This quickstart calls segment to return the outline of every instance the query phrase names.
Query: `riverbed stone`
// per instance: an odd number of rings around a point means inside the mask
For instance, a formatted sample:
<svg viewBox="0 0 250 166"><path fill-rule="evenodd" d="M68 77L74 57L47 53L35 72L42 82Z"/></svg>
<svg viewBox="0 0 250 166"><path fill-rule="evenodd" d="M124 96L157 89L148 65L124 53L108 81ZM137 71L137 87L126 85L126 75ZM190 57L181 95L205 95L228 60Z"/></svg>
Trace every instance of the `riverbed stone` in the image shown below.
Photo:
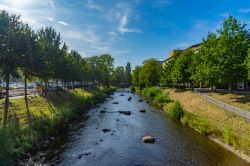
<svg viewBox="0 0 250 166"><path fill-rule="evenodd" d="M145 113L147 111L145 109L141 109L140 111L141 113Z"/></svg>
<svg viewBox="0 0 250 166"><path fill-rule="evenodd" d="M144 100L142 99L137 100L140 102L141 102Z"/></svg>
<svg viewBox="0 0 250 166"><path fill-rule="evenodd" d="M155 138L152 136L144 136L143 138L142 136L142 141L146 143L154 143L155 142Z"/></svg>
<svg viewBox="0 0 250 166"><path fill-rule="evenodd" d="M110 129L103 129L102 131L105 133L111 131Z"/></svg>
<svg viewBox="0 0 250 166"><path fill-rule="evenodd" d="M120 104L118 102L114 102L111 104Z"/></svg>
<svg viewBox="0 0 250 166"><path fill-rule="evenodd" d="M128 115L131 115L131 111L117 111L121 114Z"/></svg>
<svg viewBox="0 0 250 166"><path fill-rule="evenodd" d="M128 99L128 101L131 101L132 97L130 96Z"/></svg>
<svg viewBox="0 0 250 166"><path fill-rule="evenodd" d="M120 94L120 96L126 96L124 94Z"/></svg>
<svg viewBox="0 0 250 166"><path fill-rule="evenodd" d="M101 110L100 113L106 113L106 111L105 110Z"/></svg>

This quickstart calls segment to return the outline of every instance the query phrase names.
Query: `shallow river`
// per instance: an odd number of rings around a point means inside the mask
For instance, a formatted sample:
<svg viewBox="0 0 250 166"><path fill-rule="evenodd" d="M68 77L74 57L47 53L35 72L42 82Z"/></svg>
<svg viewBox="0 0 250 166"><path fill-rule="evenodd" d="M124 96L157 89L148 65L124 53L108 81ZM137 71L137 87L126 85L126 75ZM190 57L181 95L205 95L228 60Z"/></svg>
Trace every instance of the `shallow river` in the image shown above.
<svg viewBox="0 0 250 166"><path fill-rule="evenodd" d="M234 166L249 165L232 153L191 129L181 124L170 119L160 110L155 109L144 101L139 103L140 96L131 94L127 91L121 90L112 95L113 99L110 98L97 108L92 109L85 114L79 115L72 124L59 135L54 140L45 151L45 159L44 163L48 165L61 165L66 166L70 165L89 166L126 166L141 165L145 166L188 165L216 166L217 165ZM150 135L154 136L156 140L154 144L143 143L141 140L144 135ZM118 111L132 111L131 115L120 114ZM139 109L145 109L147 113L140 113ZM111 131L104 133L102 129L110 129ZM127 100L129 96L133 96L131 101ZM99 113L105 109L107 113ZM117 101L120 104L112 104ZM123 94L126 96L119 96Z"/></svg>

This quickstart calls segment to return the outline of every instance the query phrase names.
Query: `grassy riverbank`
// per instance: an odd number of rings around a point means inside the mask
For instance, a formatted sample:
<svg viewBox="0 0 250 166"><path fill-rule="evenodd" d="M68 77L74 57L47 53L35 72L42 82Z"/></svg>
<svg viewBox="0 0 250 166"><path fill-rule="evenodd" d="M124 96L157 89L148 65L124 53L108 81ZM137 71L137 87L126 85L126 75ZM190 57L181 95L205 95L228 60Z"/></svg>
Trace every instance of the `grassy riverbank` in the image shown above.
<svg viewBox="0 0 250 166"><path fill-rule="evenodd" d="M5 163L2 165L13 165L14 161L22 154L33 146L35 145L39 145L49 136L53 135L67 124L68 121L72 119L73 116L82 111L84 111L93 106L103 101L115 88L111 88L107 89L102 87L98 88L92 89L78 89L72 90L65 92L61 92L49 93L46 97L42 96L30 96L28 99L28 108L25 103L24 98L12 99L10 101L11 103L9 115L9 121L7 129L0 129L0 163ZM0 109L0 113L4 112L2 106Z"/></svg>
<svg viewBox="0 0 250 166"><path fill-rule="evenodd" d="M227 112L217 106L210 103L201 98L191 91L183 91L175 89L162 89L153 87L151 88L147 88L140 92L146 99L153 101L153 104L162 107L165 112L171 117L177 120L179 120L183 123L193 128L202 134L208 136L212 138L216 138L225 143L232 146L236 149L245 154L250 155L250 122L242 118ZM162 98L169 98L161 103L156 100L160 96L166 96Z"/></svg>
<svg viewBox="0 0 250 166"><path fill-rule="evenodd" d="M206 92L206 94L212 97L221 101L237 107L238 107L247 111L250 111L250 95L238 94L227 93L219 92Z"/></svg>

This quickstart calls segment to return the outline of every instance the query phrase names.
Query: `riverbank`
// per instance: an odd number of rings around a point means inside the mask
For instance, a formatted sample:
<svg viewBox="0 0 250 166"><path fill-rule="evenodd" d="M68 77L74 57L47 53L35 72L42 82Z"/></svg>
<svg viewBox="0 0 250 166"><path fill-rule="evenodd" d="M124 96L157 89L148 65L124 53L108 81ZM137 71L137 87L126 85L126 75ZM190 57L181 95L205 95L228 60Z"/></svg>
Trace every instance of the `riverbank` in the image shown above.
<svg viewBox="0 0 250 166"><path fill-rule="evenodd" d="M53 140L53 136L61 129L64 128L71 119L80 112L88 109L103 101L107 96L115 90L115 88L110 88L108 89L101 87L97 88L87 89L80 89L70 90L65 92L49 93L45 96L30 96L28 99L28 107L27 107L23 98L15 99L11 99L10 102L11 102L9 116L9 122L8 126L5 130L3 129L0 130L0 163L3 163L3 165L13 165L21 155L24 155L27 150L37 148L44 146ZM3 112L3 108L0 108L0 112Z"/></svg>
<svg viewBox="0 0 250 166"><path fill-rule="evenodd" d="M220 144L223 146L249 162L250 146L250 122L242 118L229 113L218 107L204 100L191 91L183 91L175 89L165 89L160 92L160 90L153 90L158 92L152 92L154 93L150 99L150 95L146 95L147 100L149 99L154 103L152 104L162 107L167 114L175 119L180 120L184 124L194 129L204 135L207 136L213 140L218 140L217 143L221 142ZM158 93L163 94L169 98L170 100L166 102L159 103L154 99L158 96ZM142 91L141 93L145 98L145 92ZM176 101L180 101L180 105L179 105Z"/></svg>

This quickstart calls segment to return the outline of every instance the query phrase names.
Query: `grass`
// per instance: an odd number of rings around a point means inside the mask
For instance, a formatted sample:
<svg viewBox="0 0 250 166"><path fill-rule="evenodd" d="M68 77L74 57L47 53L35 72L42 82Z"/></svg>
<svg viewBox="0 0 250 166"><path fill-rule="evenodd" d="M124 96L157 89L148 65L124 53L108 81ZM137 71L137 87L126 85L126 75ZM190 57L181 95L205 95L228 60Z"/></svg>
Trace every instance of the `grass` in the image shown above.
<svg viewBox="0 0 250 166"><path fill-rule="evenodd" d="M25 104L24 98L12 99L10 101L9 117L8 126L6 129L0 129L0 163L8 161L11 163L5 163L5 165L13 165L17 158L25 151L31 148L33 144L41 143L42 139L54 134L56 130L62 128L73 116L79 112L87 110L89 107L94 105L104 100L110 92L114 90L114 88L107 89L103 87L87 90L83 89L78 89L72 90L65 92L61 92L49 93L46 98L42 96L30 96L28 99L28 110ZM3 107L0 107L0 117L2 117ZM2 124L1 118L0 123Z"/></svg>
<svg viewBox="0 0 250 166"><path fill-rule="evenodd" d="M181 120L184 123L197 130L203 134L218 138L224 142L231 145L240 150L246 154L250 154L250 122L242 118L227 112L215 105L208 102L201 98L191 91L182 91L174 89L165 89L164 91L168 94L170 98L176 101L179 100L184 109L185 115Z"/></svg>
<svg viewBox="0 0 250 166"><path fill-rule="evenodd" d="M238 107L247 111L250 111L250 95L246 95L236 94L229 93L213 92L207 92L206 94L210 96L223 102L227 103L236 107Z"/></svg>

